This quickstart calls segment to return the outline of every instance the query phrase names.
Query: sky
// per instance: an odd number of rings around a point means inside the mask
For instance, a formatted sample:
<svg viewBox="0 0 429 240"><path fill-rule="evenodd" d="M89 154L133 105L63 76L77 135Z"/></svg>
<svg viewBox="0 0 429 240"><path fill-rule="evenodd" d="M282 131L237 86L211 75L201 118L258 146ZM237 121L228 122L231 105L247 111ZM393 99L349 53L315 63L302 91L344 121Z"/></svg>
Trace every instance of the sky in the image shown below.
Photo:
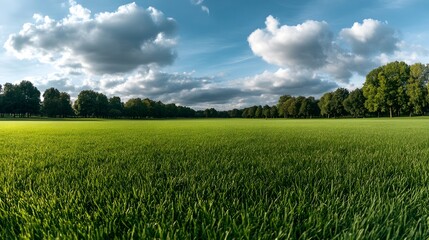
<svg viewBox="0 0 429 240"><path fill-rule="evenodd" d="M319 97L324 93L342 87L352 90L362 85L368 72L374 68L392 61L429 63L429 20L428 16L429 0L364 0L358 1L336 0L146 0L132 2L121 0L44 0L43 4L35 0L0 0L0 84L29 80L43 93L45 89L52 87L68 92L74 100L80 91L91 89L105 94L109 97L118 96L124 101L134 97L149 98L166 103L175 103L199 109L212 107L222 110L277 103L279 96L287 94Z"/></svg>

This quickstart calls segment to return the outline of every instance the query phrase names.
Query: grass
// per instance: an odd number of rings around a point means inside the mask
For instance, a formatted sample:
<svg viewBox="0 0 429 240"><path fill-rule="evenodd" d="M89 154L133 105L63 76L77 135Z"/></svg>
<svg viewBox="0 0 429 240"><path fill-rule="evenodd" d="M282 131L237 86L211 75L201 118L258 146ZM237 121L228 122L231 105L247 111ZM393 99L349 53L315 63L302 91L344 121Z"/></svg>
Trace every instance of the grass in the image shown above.
<svg viewBox="0 0 429 240"><path fill-rule="evenodd" d="M159 238L164 239L356 239L420 239L429 237L429 137L429 119L425 118L400 119L318 120L195 120L147 121L0 121L0 239L65 239L110 239L114 238L137 239Z"/></svg>

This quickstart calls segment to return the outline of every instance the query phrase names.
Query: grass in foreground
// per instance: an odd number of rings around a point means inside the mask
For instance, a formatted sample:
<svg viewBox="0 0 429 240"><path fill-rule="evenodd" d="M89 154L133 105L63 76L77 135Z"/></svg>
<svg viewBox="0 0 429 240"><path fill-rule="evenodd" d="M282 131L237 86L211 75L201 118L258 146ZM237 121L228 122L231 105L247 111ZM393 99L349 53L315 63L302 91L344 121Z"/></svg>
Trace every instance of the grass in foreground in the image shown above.
<svg viewBox="0 0 429 240"><path fill-rule="evenodd" d="M0 122L0 239L21 238L74 238L107 239L111 238L230 239L236 238L287 239L342 239L429 238L429 119L319 120L216 120L150 121L54 121Z"/></svg>

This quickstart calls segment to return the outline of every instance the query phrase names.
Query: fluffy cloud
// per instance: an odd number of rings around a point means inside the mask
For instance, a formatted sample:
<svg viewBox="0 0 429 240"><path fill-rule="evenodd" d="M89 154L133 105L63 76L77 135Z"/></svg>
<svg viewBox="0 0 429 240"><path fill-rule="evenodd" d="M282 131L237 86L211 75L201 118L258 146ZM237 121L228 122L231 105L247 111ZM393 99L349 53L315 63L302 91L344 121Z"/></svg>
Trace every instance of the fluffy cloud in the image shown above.
<svg viewBox="0 0 429 240"><path fill-rule="evenodd" d="M340 33L340 37L350 44L352 49L353 53L364 56L368 56L382 54L390 54L397 50L397 45L399 41L395 34L395 31L386 24L388 23L383 23L377 20L370 19L366 19L361 23L355 22L351 28L343 29Z"/></svg>
<svg viewBox="0 0 429 240"><path fill-rule="evenodd" d="M382 56L388 56L394 54L398 47L399 42L394 30L385 23L371 19L366 19L361 23L356 23L350 28L342 29L336 38L326 22L309 21L293 26L285 25L281 26L278 20L269 15L266 20L264 29L258 29L249 35L248 40L250 46L254 54L261 57L267 62L288 70L290 75L279 79L296 79L293 81L303 81L303 84L309 84L308 77L302 78L302 72L305 71L312 73L305 75L322 76L327 76L341 83L349 83L351 77L355 74L363 76L372 68L380 64ZM280 70L275 75L279 75Z"/></svg>
<svg viewBox="0 0 429 240"><path fill-rule="evenodd" d="M339 86L334 82L324 80L319 76L310 71L300 71L302 72L286 69L279 69L277 72L271 72L265 71L264 73L251 77L245 78L245 89L255 92L259 92L262 94L269 94L280 95L284 94L299 95L319 95Z"/></svg>
<svg viewBox="0 0 429 240"><path fill-rule="evenodd" d="M67 76L63 74L59 73L54 73L56 74L50 74L44 77L40 77L32 78L30 77L25 79L31 80L30 81L40 90L42 95L44 91L49 88L55 88L63 92L66 92L73 96L77 96L78 92L82 89L74 84L72 80ZM80 86L83 87L85 86Z"/></svg>
<svg viewBox="0 0 429 240"><path fill-rule="evenodd" d="M159 99L158 98L166 99L166 95L175 93L179 93L185 90L190 90L202 87L210 82L210 78L197 78L188 73L176 73L172 74L153 69L141 70L136 74L124 77L120 76L116 77L112 76L105 76L100 81L100 85L105 92L113 95L130 96L142 96Z"/></svg>
<svg viewBox="0 0 429 240"><path fill-rule="evenodd" d="M173 19L165 17L163 13L154 8L143 9L133 3L119 7L116 12L108 12L97 14L92 18L91 11L70 0L69 16L59 21L54 20L47 16L34 15L35 22L25 24L19 33L10 35L4 47L20 59L36 59L42 62L51 63L59 67L85 71L96 74L108 74L128 72L146 65L155 65L159 66L171 64L176 56L174 49L176 24Z"/></svg>
<svg viewBox="0 0 429 240"><path fill-rule="evenodd" d="M257 30L250 34L248 41L253 52L257 55L263 58L267 62L282 67L295 67L316 69L325 65L330 50L332 46L332 40L333 36L326 22L308 21L296 26L287 26L289 25L279 26L279 21L270 15L266 20L266 28Z"/></svg>

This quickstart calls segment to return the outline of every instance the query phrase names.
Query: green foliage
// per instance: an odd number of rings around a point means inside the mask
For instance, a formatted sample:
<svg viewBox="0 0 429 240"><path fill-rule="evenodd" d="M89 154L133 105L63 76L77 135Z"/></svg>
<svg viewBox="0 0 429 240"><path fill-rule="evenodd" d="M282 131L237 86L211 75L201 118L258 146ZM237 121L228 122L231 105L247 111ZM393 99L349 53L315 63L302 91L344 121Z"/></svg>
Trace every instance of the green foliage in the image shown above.
<svg viewBox="0 0 429 240"><path fill-rule="evenodd" d="M407 84L410 74L410 68L405 62L392 62L371 71L367 76L366 81L363 87L364 96L367 98L365 105L370 112L389 112L391 118L395 112L399 116L402 110L407 110L408 98L406 92Z"/></svg>
<svg viewBox="0 0 429 240"><path fill-rule="evenodd" d="M2 113L9 113L15 115L17 114L21 117L28 117L35 114L38 114L40 110L40 93L38 89L34 87L32 83L24 80L17 84L6 83L3 88L3 90L1 93L1 104L0 108L2 111Z"/></svg>
<svg viewBox="0 0 429 240"><path fill-rule="evenodd" d="M382 108L384 104L384 100L381 95L381 93L379 90L380 84L378 76L382 69L383 68L379 67L375 69L374 69L367 74L365 84L364 82L363 89L363 93L366 99L365 104L365 106L369 112L379 112L383 110L384 111Z"/></svg>
<svg viewBox="0 0 429 240"><path fill-rule="evenodd" d="M329 92L327 93L325 93L321 98L318 104L319 108L320 108L320 112L322 116L326 116L329 118L334 113L333 109L332 102L333 93Z"/></svg>
<svg viewBox="0 0 429 240"><path fill-rule="evenodd" d="M365 97L364 97L362 89L357 88L351 92L350 93L347 98L343 101L344 109L348 112L354 117L364 117L367 110L366 111L365 104Z"/></svg>
<svg viewBox="0 0 429 240"><path fill-rule="evenodd" d="M343 88L337 88L332 94L331 105L332 111L335 117L343 116L347 114L343 104L344 100L349 96L349 92L347 89Z"/></svg>
<svg viewBox="0 0 429 240"><path fill-rule="evenodd" d="M0 239L221 239L427 239L429 235L429 189L427 185L429 174L429 132L427 118L408 119L369 119L328 121L324 120L215 120L161 121L28 121L16 122L2 121L0 125L0 169Z"/></svg>
<svg viewBox="0 0 429 240"><path fill-rule="evenodd" d="M62 117L73 116L74 114L73 109L72 111L70 96L68 93L62 92L60 93L58 89L53 88L49 88L44 92L43 97L44 99L42 105L42 112L48 116L49 117L55 117L59 116Z"/></svg>
<svg viewBox="0 0 429 240"><path fill-rule="evenodd" d="M426 87L428 81L429 67L419 63L410 66L410 78L408 79L406 93L409 100L408 105L410 114L414 114L419 115L423 114L426 109L427 105L427 101L428 91Z"/></svg>

